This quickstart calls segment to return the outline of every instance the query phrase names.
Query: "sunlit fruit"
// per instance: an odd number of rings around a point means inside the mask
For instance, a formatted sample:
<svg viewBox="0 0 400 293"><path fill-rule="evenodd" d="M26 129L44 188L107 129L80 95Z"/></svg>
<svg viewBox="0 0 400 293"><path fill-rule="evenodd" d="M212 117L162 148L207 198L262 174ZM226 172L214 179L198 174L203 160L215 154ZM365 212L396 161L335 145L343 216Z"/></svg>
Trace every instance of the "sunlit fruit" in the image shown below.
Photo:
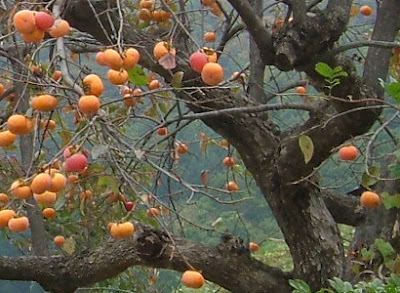
<svg viewBox="0 0 400 293"><path fill-rule="evenodd" d="M134 225L130 222L124 222L122 223L113 223L111 226L110 230L110 234L115 238L120 238L132 236L134 232Z"/></svg>
<svg viewBox="0 0 400 293"><path fill-rule="evenodd" d="M226 185L226 189L229 191L238 191L239 189L239 188L236 182L234 181L229 181Z"/></svg>
<svg viewBox="0 0 400 293"><path fill-rule="evenodd" d="M47 173L44 172L37 174L33 179L30 185L31 191L34 193L42 193L46 191L51 186L52 180L51 176Z"/></svg>
<svg viewBox="0 0 400 293"><path fill-rule="evenodd" d="M58 102L57 98L52 95L48 94L42 94L40 95L34 96L31 100L31 106L34 110L45 111L50 111L54 110L57 106Z"/></svg>
<svg viewBox="0 0 400 293"><path fill-rule="evenodd" d="M45 32L37 28L35 28L32 32L28 33L21 33L21 35L22 39L26 42L39 42L39 41L43 40L45 34L43 33Z"/></svg>
<svg viewBox="0 0 400 293"><path fill-rule="evenodd" d="M46 208L44 209L43 209L42 213L43 217L47 218L45 219L50 219L55 217L56 215L56 210L53 208Z"/></svg>
<svg viewBox="0 0 400 293"><path fill-rule="evenodd" d="M176 145L176 151L180 154L184 154L188 151L188 147L186 143L182 142L178 142Z"/></svg>
<svg viewBox="0 0 400 293"><path fill-rule="evenodd" d="M11 132L12 131L6 130L0 132L0 147L7 147L13 144L16 138L16 135Z"/></svg>
<svg viewBox="0 0 400 293"><path fill-rule="evenodd" d="M104 89L104 84L102 80L99 75L95 74L88 74L83 80L83 84L84 90L86 95L92 95L99 96L103 93Z"/></svg>
<svg viewBox="0 0 400 293"><path fill-rule="evenodd" d="M19 135L26 134L28 129L28 120L24 115L20 114L14 114L10 116L7 121L7 126L8 130L14 134Z"/></svg>
<svg viewBox="0 0 400 293"><path fill-rule="evenodd" d="M207 32L206 32L203 37L206 42L212 42L216 41L216 33L211 31Z"/></svg>
<svg viewBox="0 0 400 293"><path fill-rule="evenodd" d="M350 146L344 146L339 149L338 154L339 158L343 160L354 160L358 155L358 148L352 145L348 145Z"/></svg>
<svg viewBox="0 0 400 293"><path fill-rule="evenodd" d="M129 76L128 72L124 69L115 70L113 69L109 69L107 72L107 78L112 84L117 85L121 85L127 82L129 78Z"/></svg>
<svg viewBox="0 0 400 293"><path fill-rule="evenodd" d="M193 288L200 288L204 285L205 281L205 280L201 273L197 271L191 270L186 270L182 275L181 280L182 284L188 287Z"/></svg>
<svg viewBox="0 0 400 293"><path fill-rule="evenodd" d="M71 172L78 172L83 170L87 167L88 163L87 157L84 155L80 153L77 153L72 155L65 160L65 165L66 171Z"/></svg>
<svg viewBox="0 0 400 293"><path fill-rule="evenodd" d="M3 209L5 210L0 210L0 228L3 228L7 226L10 219L16 216L16 214L14 210L8 209Z"/></svg>
<svg viewBox="0 0 400 293"><path fill-rule="evenodd" d="M123 67L126 69L132 68L132 67L136 66L139 61L140 57L140 54L138 50L134 48L129 48L124 52L123 61Z"/></svg>
<svg viewBox="0 0 400 293"><path fill-rule="evenodd" d="M367 16L371 15L373 11L371 7L368 5L364 5L360 7L360 13L365 16Z"/></svg>
<svg viewBox="0 0 400 293"><path fill-rule="evenodd" d="M255 252L258 251L260 247L259 244L252 242L250 242L248 246L248 247L251 252Z"/></svg>
<svg viewBox="0 0 400 293"><path fill-rule="evenodd" d="M54 237L53 241L56 246L60 247L64 245L66 241L65 237L61 235L58 235Z"/></svg>
<svg viewBox="0 0 400 293"><path fill-rule="evenodd" d="M42 193L34 193L33 196L36 201L41 204L46 205L52 205L56 202L57 198L57 194L53 192L47 191L46 191Z"/></svg>
<svg viewBox="0 0 400 293"><path fill-rule="evenodd" d="M101 104L101 102L99 98L97 96L93 95L84 95L79 98L78 105L79 111L84 114L92 115L97 113L100 108Z"/></svg>
<svg viewBox="0 0 400 293"><path fill-rule="evenodd" d="M158 208L153 207L149 208L146 212L146 215L151 218L157 217L160 213L160 210Z"/></svg>
<svg viewBox="0 0 400 293"><path fill-rule="evenodd" d="M51 37L58 38L63 37L68 34L70 30L70 27L69 22L63 19L57 19L52 27L48 31Z"/></svg>
<svg viewBox="0 0 400 293"><path fill-rule="evenodd" d="M107 49L103 52L103 56L104 60L108 67L112 68L110 69L119 70L123 65L123 60L121 56L117 50L110 48L108 49Z"/></svg>
<svg viewBox="0 0 400 293"><path fill-rule="evenodd" d="M360 200L361 206L368 208L372 208L378 206L380 203L380 197L377 193L370 191L364 191L361 195Z"/></svg>
<svg viewBox="0 0 400 293"><path fill-rule="evenodd" d="M295 92L299 95L303 95L307 94L307 90L306 87L302 86L298 86L295 88Z"/></svg>
<svg viewBox="0 0 400 293"><path fill-rule="evenodd" d="M224 78L224 71L221 65L217 63L209 62L204 65L201 71L201 77L204 83L205 83L212 86L219 84Z"/></svg>
<svg viewBox="0 0 400 293"><path fill-rule="evenodd" d="M4 193L0 193L0 203L4 203L3 204L8 202L9 200L9 199L8 195Z"/></svg>
<svg viewBox="0 0 400 293"><path fill-rule="evenodd" d="M157 130L157 134L162 136L167 134L168 132L168 128L166 127L159 127Z"/></svg>
<svg viewBox="0 0 400 293"><path fill-rule="evenodd" d="M53 16L52 15L48 13L43 11L38 11L40 12L35 13L35 23L37 28L44 31L49 30L53 25L55 21Z"/></svg>
<svg viewBox="0 0 400 293"><path fill-rule="evenodd" d="M67 178L62 174L57 172L51 175L51 184L48 190L52 192L58 192L64 189L67 183Z"/></svg>
<svg viewBox="0 0 400 293"><path fill-rule="evenodd" d="M202 5L206 6L210 6L211 4L215 3L215 0L201 0Z"/></svg>
<svg viewBox="0 0 400 293"><path fill-rule="evenodd" d="M13 23L17 31L18 31L25 34L30 33L34 30L36 29L35 20L35 16L34 11L28 10L21 10L14 14L13 19Z"/></svg>
<svg viewBox="0 0 400 293"><path fill-rule="evenodd" d="M23 216L22 217L12 218L8 221L8 227L11 231L16 232L22 232L28 229L29 227L29 220L27 217Z"/></svg>
<svg viewBox="0 0 400 293"><path fill-rule="evenodd" d="M192 53L189 58L189 64L191 68L195 71L200 73L202 70L205 64L209 62L208 61L206 54L200 51L195 51L197 52Z"/></svg>
<svg viewBox="0 0 400 293"><path fill-rule="evenodd" d="M222 161L225 166L230 167L234 166L236 162L236 160L232 157L230 157L228 156L224 158L223 161Z"/></svg>
<svg viewBox="0 0 400 293"><path fill-rule="evenodd" d="M170 45L166 42L165 41L161 41L157 43L156 43L153 49L153 54L156 59L157 60L158 60L164 56L164 55L168 53L170 49Z"/></svg>
<svg viewBox="0 0 400 293"><path fill-rule="evenodd" d="M17 179L11 184L10 189L10 193L14 196L21 199L25 199L29 198L32 194L32 192L30 188L23 180L19 179Z"/></svg>
<svg viewBox="0 0 400 293"><path fill-rule="evenodd" d="M79 180L79 176L75 174L70 174L69 176L68 174L67 180L69 183L73 183L74 184L78 182Z"/></svg>

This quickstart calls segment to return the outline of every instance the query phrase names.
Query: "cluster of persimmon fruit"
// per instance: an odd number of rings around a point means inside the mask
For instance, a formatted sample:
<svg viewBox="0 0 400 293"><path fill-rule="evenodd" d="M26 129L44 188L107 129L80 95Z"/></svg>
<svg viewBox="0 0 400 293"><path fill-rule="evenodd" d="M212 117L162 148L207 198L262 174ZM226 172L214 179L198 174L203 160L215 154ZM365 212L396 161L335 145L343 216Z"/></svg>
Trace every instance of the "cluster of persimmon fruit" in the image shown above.
<svg viewBox="0 0 400 293"><path fill-rule="evenodd" d="M19 11L14 14L13 19L13 23L15 28L20 34L22 38L25 42L38 42L42 40L45 36L46 31L51 37L57 38L62 37L69 33L70 28L69 23L65 20L60 18L56 19L53 16L49 11L37 11L25 9Z"/></svg>
<svg viewBox="0 0 400 293"><path fill-rule="evenodd" d="M137 13L139 19L145 21L154 21L157 23L165 22L171 19L171 13L161 8L157 8L154 1L152 0L140 0L138 6L139 4L139 10L138 15Z"/></svg>

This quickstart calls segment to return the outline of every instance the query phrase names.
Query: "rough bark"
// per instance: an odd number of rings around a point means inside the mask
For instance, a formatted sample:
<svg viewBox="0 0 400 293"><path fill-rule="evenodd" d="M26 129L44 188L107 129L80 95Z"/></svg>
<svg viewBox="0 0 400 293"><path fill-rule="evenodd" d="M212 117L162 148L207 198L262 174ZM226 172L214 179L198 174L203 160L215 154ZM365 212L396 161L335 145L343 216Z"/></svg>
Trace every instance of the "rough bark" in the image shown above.
<svg viewBox="0 0 400 293"><path fill-rule="evenodd" d="M223 242L216 246L210 246L179 238L170 239L165 233L148 226L137 224L134 237L117 240L111 239L102 246L83 254L71 255L4 257L0 257L0 278L12 280L36 280L47 290L57 293L68 293L73 292L79 287L88 286L94 283L114 276L131 266L140 265L184 271L188 269L187 260L209 280L218 284L233 292L289 292L287 281L291 276L276 269L267 266L251 257L249 252L236 237L225 237Z"/></svg>

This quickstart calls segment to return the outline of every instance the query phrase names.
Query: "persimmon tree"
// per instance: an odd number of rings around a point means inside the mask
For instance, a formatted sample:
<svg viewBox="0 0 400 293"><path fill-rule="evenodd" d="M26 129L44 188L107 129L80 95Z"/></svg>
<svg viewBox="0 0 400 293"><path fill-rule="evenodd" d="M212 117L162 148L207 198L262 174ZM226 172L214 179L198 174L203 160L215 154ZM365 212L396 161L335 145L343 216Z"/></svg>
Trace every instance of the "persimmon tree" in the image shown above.
<svg viewBox="0 0 400 293"><path fill-rule="evenodd" d="M398 212L369 202L362 208L358 196L330 192L321 186L320 167L342 146L359 137L367 143L361 159L365 164L364 188L394 192L389 179L376 183L380 176L371 168L374 143L377 135L397 118L387 119L383 108L396 106L385 100L384 89L379 80L386 80L390 68L397 69L396 38L399 26L400 4L397 0L369 1L370 9L363 8L360 16L354 0L308 1L293 0L277 1L180 1L59 0L39 2L3 2L1 47L3 92L3 122L0 143L5 152L2 170L3 195L1 199L4 216L0 218L5 233L11 236L29 227L31 254L17 257L0 256L0 279L33 280L50 292L69 292L115 276L133 266L199 271L204 278L234 292L291 292L288 279L303 279L314 289L322 288L330 278L354 279L353 258L362 247L369 247L378 238L391 242ZM240 161L250 174L267 202L289 248L294 267L291 272L267 265L251 256L247 243L234 235L223 233L219 245L210 245L184 236L185 225L212 230L212 223L194 223L190 217L182 213L182 207L202 196L232 207L249 199L241 186L236 183L235 160ZM227 158L221 157L221 164L227 167L226 186L213 186L213 175L205 171L198 175L202 183L188 182L178 169L181 158L190 155L190 143L179 139L180 132L194 120L200 120L224 140L219 140L203 133L198 136L204 148L212 143L229 150ZM356 227L350 255L345 249L338 222ZM62 254L50 243L57 235L56 245L64 248ZM201 285L202 281L185 280L185 284ZM379 203L375 192L371 192L375 203Z"/></svg>

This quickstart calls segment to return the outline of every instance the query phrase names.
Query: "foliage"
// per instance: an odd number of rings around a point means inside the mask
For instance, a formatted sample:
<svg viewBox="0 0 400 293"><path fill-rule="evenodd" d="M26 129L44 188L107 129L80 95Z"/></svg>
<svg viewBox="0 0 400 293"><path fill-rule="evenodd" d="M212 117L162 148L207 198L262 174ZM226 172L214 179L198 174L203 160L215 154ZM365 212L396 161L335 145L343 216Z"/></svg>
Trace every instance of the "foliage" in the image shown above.
<svg viewBox="0 0 400 293"><path fill-rule="evenodd" d="M400 278L397 274L393 274L389 277L384 279L374 278L369 281L361 281L353 285L346 281L336 278L329 280L330 287L321 289L314 293L365 293L363 292L372 293L394 293L399 292L400 288ZM289 280L290 285L294 288L293 293L310 293L312 292L308 284L301 280L298 279L294 280Z"/></svg>

